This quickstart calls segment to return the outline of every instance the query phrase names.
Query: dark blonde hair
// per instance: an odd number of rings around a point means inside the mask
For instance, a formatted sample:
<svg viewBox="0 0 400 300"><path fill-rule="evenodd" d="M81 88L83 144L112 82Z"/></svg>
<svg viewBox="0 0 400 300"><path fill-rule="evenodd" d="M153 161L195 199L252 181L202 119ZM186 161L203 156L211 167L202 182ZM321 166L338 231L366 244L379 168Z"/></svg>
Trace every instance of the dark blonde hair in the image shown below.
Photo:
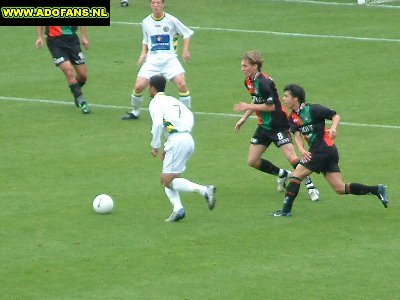
<svg viewBox="0 0 400 300"><path fill-rule="evenodd" d="M245 60L246 60L252 65L257 65L258 72L259 70L260 72L263 65L264 61L264 60L259 52L254 50L252 50L245 53L244 54L242 59Z"/></svg>

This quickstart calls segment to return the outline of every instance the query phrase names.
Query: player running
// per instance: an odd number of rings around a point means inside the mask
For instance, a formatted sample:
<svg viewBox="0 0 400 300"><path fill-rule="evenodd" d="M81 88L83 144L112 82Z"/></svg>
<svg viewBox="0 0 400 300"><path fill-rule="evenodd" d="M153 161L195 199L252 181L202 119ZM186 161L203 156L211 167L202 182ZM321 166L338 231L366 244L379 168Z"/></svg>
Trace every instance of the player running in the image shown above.
<svg viewBox="0 0 400 300"><path fill-rule="evenodd" d="M184 218L186 214L180 198L180 192L196 192L204 197L209 209L213 211L216 200L215 195L216 189L214 185L201 185L181 177L181 174L185 171L187 162L193 153L195 145L191 132L194 124L194 120L193 113L181 102L175 98L164 94L166 82L166 79L161 75L151 76L149 83L149 94L152 98L149 105L149 110L152 121L152 129L151 154L155 157L160 153L162 157L163 164L161 178L161 182L164 187L165 192L173 207L172 214L164 221L169 222L176 222ZM166 137L166 141L164 145L164 150L160 151L163 132Z"/></svg>
<svg viewBox="0 0 400 300"><path fill-rule="evenodd" d="M286 188L283 208L273 213L273 216L280 217L290 216L293 203L298 193L301 181L307 176L314 172L318 173L322 172L334 191L341 195L345 194L362 195L370 194L376 195L386 209L389 204L386 187L382 184L372 186L368 186L358 183L344 183L338 163L339 161L339 154L333 140L337 137L337 127L341 118L334 110L318 104L309 104L305 102L305 91L300 86L293 84L285 86L283 100L288 108L292 110L289 117L292 132L294 133L297 146L302 154L302 158L300 162L292 173ZM329 129L325 129L325 120L332 120L332 124ZM302 134L310 147L309 150L304 149Z"/></svg>
<svg viewBox="0 0 400 300"><path fill-rule="evenodd" d="M263 153L267 150L271 143L274 143L282 152L291 165L295 168L299 162L299 160L293 146L289 128L288 118L286 110L282 106L278 96L274 81L265 73L261 69L264 61L260 54L256 51L250 51L245 53L241 61L242 71L245 76L244 84L252 98L252 103L247 103L241 102L234 105L234 110L238 112L245 111L241 119L236 123L235 129L238 133L241 127L252 113L255 112L258 119L258 126L251 139L248 157L248 165L260 171L273 175L278 176L278 191L284 191L287 180L291 172L284 169L281 169L268 160L262 158ZM312 201L319 201L319 192L315 187L310 177L305 177L304 183L307 187L309 195Z"/></svg>
<svg viewBox="0 0 400 300"><path fill-rule="evenodd" d="M75 105L81 109L82 113L87 114L91 112L91 111L83 94L82 89L87 80L87 69L84 56L80 46L80 41L78 36L76 33L78 26L37 26L36 29L37 33L36 48L40 48L44 44L43 39L43 32L47 37L46 42L55 64L64 74L68 83L70 90L73 95ZM87 29L86 26L80 26L81 40L83 46L88 50L89 44L86 34Z"/></svg>

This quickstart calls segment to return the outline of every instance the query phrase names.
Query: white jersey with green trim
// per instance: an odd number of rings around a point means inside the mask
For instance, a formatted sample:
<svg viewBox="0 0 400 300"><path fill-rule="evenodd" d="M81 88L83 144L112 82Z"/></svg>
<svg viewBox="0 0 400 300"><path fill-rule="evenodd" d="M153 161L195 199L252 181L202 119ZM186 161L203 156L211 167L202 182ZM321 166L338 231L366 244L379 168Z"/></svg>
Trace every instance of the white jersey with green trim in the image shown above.
<svg viewBox="0 0 400 300"><path fill-rule="evenodd" d="M162 135L163 133L167 138L171 134L186 132L190 134L194 123L194 117L192 112L180 101L172 96L168 96L163 93L158 92L150 102L149 107L149 111L152 121L152 131L151 129L152 137L151 146L156 149L160 148Z"/></svg>
<svg viewBox="0 0 400 300"><path fill-rule="evenodd" d="M143 38L142 43L147 45L148 49L147 60L162 60L177 56L174 48L174 36L179 35L183 37L183 39L190 38L194 32L175 17L165 12L164 15L161 19L153 19L152 13L144 19L142 23Z"/></svg>

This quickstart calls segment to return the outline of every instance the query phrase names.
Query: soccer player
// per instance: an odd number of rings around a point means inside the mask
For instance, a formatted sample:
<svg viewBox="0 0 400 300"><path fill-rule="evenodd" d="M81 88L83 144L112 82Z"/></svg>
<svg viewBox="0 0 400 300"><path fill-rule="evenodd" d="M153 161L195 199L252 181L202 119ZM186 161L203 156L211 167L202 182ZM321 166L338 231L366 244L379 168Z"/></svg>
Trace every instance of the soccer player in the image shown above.
<svg viewBox="0 0 400 300"><path fill-rule="evenodd" d="M305 92L303 88L294 84L289 84L284 89L283 101L291 111L290 116L290 129L294 133L295 139L299 149L302 154L302 158L300 162L292 173L286 188L283 208L273 213L273 216L280 217L285 217L291 215L292 206L299 190L300 182L307 176L314 172L318 173L322 172L328 182L335 192L341 195L345 194L362 195L370 194L376 195L386 209L389 203L386 187L382 184L370 186L358 183L344 183L338 163L339 159L338 151L333 141L337 135L337 128L341 117L333 110L324 106L316 104L310 104L305 102ZM332 124L329 129L325 129L325 120L332 120ZM302 134L310 147L306 150L303 143Z"/></svg>
<svg viewBox="0 0 400 300"><path fill-rule="evenodd" d="M162 155L163 163L161 179L165 192L173 207L172 214L164 221L169 222L175 222L185 218L185 211L181 202L179 192L196 192L204 197L210 210L214 208L216 200L215 195L216 188L212 185L207 186L198 184L181 177L186 167L186 163L193 153L195 145L191 133L194 122L194 118L192 113L182 102L175 98L164 94L167 79L161 75L154 75L149 80L149 95L154 98L150 101L149 110L152 121L152 129L151 154L155 157L159 154L163 132L167 138Z"/></svg>
<svg viewBox="0 0 400 300"><path fill-rule="evenodd" d="M262 72L262 67L264 61L259 52L255 51L249 51L244 54L241 63L241 69L245 76L244 84L252 98L252 103L247 103L241 102L234 105L234 111L239 112L246 111L241 119L236 123L235 129L238 133L241 127L252 113L255 112L258 119L258 126L251 139L248 157L248 165L260 171L273 175L278 176L278 191L284 191L287 180L291 172L284 169L281 169L268 160L262 158L263 153L267 150L271 143L274 143L282 152L291 165L295 168L299 162L299 160L293 146L289 128L288 116L284 107L282 107L274 82L266 73ZM306 177L304 182L307 187L309 195L312 201L319 201L319 192L315 187L310 177Z"/></svg>
<svg viewBox="0 0 400 300"><path fill-rule="evenodd" d="M183 40L182 51L182 57L185 63L190 59L189 45L194 32L175 17L163 11L165 6L164 0L150 0L150 5L153 12L143 20L142 25L143 36L142 45L142 50L138 60L138 65L141 66L136 79L131 97L131 103L133 106L133 110L124 114L120 119L125 120L138 119L140 112L140 108L143 102L143 97L142 92L147 87L149 79L152 75L162 74L176 85L179 93L179 100L189 108L191 105L191 97L185 79L185 72L175 52L177 35L182 36Z"/></svg>
<svg viewBox="0 0 400 300"><path fill-rule="evenodd" d="M75 105L81 109L82 113L87 114L91 112L90 108L83 94L82 89L87 80L88 74L84 56L80 46L80 41L78 36L76 33L78 26L37 26L36 29L37 33L36 48L39 48L43 46L43 32L47 37L46 42L49 50L54 60L55 65L64 73L71 92L73 95ZM86 26L80 26L81 42L85 49L88 49L89 43L86 34L87 30Z"/></svg>

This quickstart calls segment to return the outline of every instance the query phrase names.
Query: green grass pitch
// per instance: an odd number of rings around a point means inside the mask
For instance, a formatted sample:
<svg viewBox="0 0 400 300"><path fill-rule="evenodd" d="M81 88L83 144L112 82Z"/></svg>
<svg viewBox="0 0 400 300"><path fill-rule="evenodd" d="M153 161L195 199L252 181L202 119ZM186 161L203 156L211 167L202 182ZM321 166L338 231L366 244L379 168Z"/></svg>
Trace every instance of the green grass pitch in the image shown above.
<svg viewBox="0 0 400 300"><path fill-rule="evenodd" d="M90 76L84 92L93 109L93 114L84 115L74 106L63 76L54 66L47 48L35 49L36 33L34 27L2 27L0 54L0 257L1 299L398 299L400 271L399 252L400 247L398 190L400 125L398 104L400 28L398 9L395 2L380 6L361 6L349 1L316 3L260 0L204 1L167 0L167 10L196 31L191 46L191 60L185 65L196 121L194 132L196 149L184 177L198 182L217 185L217 207L210 213L204 200L196 194L181 194L188 216L178 224L163 223L171 208L159 180L161 161L150 154L150 119L145 109L139 121L123 122L119 118L130 105L130 95L137 71L136 63L141 47L141 30L138 23L150 13L148 1L130 0L129 8L121 8L118 1L111 0L111 27L89 27L90 50L85 51ZM256 171L246 165L249 140L256 125L255 119L248 120L239 134L234 134L234 125L239 117L232 110L233 103L250 100L243 85L240 62L243 52L258 49L266 59L264 70L273 77L280 91L286 83L295 82L305 87L309 101L323 104L336 109L342 118L336 142L341 155L340 165L345 180L370 184L384 183L389 186L390 207L386 210L374 196L339 196L332 191L321 175L313 175L314 180L321 192L321 201L313 204L302 187L291 218L275 219L267 214L281 207L283 196L277 192L275 178ZM96 215L91 206L92 199L99 193L109 193L115 200L115 209L108 215ZM272 147L264 156L280 166L289 167L280 152ZM176 96L175 86L169 84L167 93ZM145 90L145 108L149 99Z"/></svg>

